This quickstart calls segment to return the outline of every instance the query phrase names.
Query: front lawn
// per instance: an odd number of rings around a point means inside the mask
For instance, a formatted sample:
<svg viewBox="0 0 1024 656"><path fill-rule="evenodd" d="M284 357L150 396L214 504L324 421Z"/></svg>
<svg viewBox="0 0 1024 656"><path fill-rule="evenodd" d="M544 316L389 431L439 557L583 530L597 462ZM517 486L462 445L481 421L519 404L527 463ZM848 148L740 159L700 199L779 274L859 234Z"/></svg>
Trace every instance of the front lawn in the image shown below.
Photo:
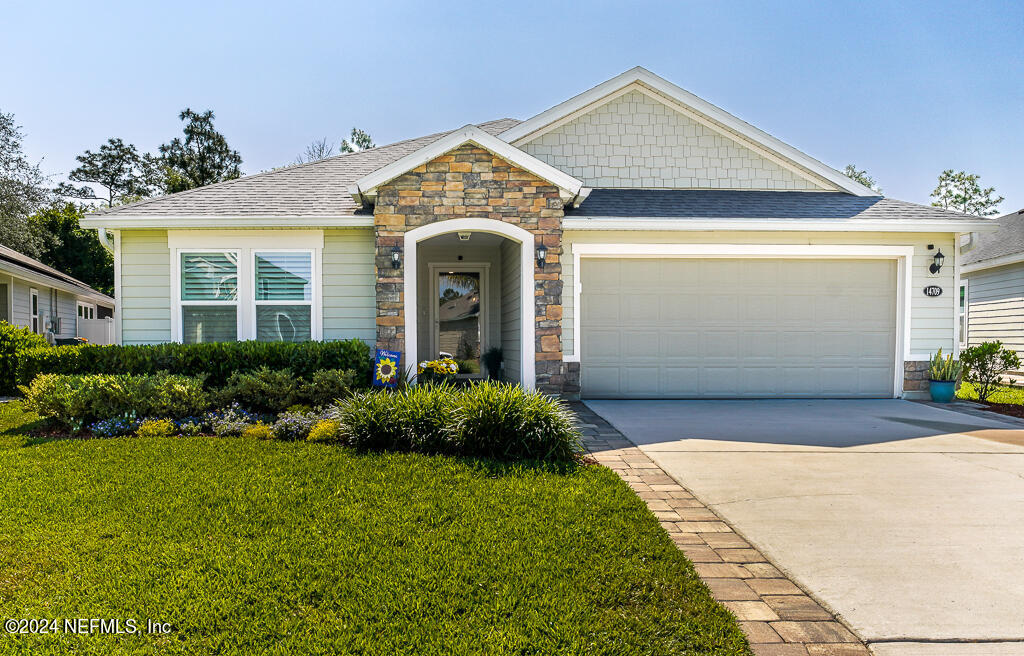
<svg viewBox="0 0 1024 656"><path fill-rule="evenodd" d="M554 466L507 465L424 455L362 455L334 445L209 437L33 441L22 433L30 419L17 403L0 404L0 613L0 618L94 618L165 622L173 627L167 635L0 636L2 653L43 654L622 654L750 654L734 620L712 597L640 499L608 469L592 466L559 470Z"/></svg>
<svg viewBox="0 0 1024 656"><path fill-rule="evenodd" d="M999 386L996 391L989 396L988 402L999 404L1012 404L1017 405L1024 404L1024 387ZM977 393L972 383L965 381L960 384L956 397L963 399L977 401L978 399Z"/></svg>

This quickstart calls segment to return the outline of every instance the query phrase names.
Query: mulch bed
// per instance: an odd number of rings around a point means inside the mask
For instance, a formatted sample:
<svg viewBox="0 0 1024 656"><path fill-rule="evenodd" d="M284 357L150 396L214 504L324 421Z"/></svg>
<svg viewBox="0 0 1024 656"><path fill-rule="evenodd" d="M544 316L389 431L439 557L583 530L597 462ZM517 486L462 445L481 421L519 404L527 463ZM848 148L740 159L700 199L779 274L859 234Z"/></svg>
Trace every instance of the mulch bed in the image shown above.
<svg viewBox="0 0 1024 656"><path fill-rule="evenodd" d="M1000 403L985 402L986 408L987 410L992 412L1011 416L1019 418L1024 418L1024 405Z"/></svg>

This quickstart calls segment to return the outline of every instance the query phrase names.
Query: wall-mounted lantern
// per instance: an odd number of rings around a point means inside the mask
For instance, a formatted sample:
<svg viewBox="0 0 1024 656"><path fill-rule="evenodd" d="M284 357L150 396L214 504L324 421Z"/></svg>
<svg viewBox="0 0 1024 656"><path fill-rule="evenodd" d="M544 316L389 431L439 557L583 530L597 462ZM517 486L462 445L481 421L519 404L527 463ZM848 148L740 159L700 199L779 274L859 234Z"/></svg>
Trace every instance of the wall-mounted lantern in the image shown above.
<svg viewBox="0 0 1024 656"><path fill-rule="evenodd" d="M542 245L537 248L537 263L539 268L543 269L546 261L547 253L547 248Z"/></svg>
<svg viewBox="0 0 1024 656"><path fill-rule="evenodd" d="M391 256L393 268L398 269L401 265L401 252L400 247L396 246L391 249Z"/></svg>
<svg viewBox="0 0 1024 656"><path fill-rule="evenodd" d="M929 270L933 275L939 273L944 263L944 256L939 248L933 257L933 263L930 265Z"/></svg>

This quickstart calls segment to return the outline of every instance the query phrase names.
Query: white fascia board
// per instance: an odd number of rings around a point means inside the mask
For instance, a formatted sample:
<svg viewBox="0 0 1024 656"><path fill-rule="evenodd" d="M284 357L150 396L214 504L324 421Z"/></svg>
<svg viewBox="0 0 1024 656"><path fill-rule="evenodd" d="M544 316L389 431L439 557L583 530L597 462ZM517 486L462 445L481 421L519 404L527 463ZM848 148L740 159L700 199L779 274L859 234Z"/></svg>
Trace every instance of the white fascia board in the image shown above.
<svg viewBox="0 0 1024 656"><path fill-rule="evenodd" d="M942 232L991 231L999 228L987 223L957 220L945 221L888 219L870 220L824 219L748 219L633 217L568 217L563 220L563 230L608 230L627 231L632 230L699 231L845 231L868 232Z"/></svg>
<svg viewBox="0 0 1024 656"><path fill-rule="evenodd" d="M42 286L60 290L81 298L86 298L100 302L106 305L113 305L114 299L95 290L85 288L66 282L9 262L4 262L0 269L9 273L14 277Z"/></svg>
<svg viewBox="0 0 1024 656"><path fill-rule="evenodd" d="M577 198L584 187L581 181L546 163L473 125L467 125L414 152L365 176L347 189L357 203L362 203L365 198L374 196L378 187L466 143L472 143L558 187L564 192L563 196L570 200Z"/></svg>
<svg viewBox="0 0 1024 656"><path fill-rule="evenodd" d="M641 84L689 108L721 126L789 160L850 193L860 196L879 196L878 192L856 182L834 169L716 106L641 67L636 67L521 123L500 134L500 139L513 143L540 131L548 125L566 116L598 102L625 86L636 83Z"/></svg>
<svg viewBox="0 0 1024 656"><path fill-rule="evenodd" d="M1024 252L1021 252L968 264L961 265L961 273L969 273L1024 262Z"/></svg>
<svg viewBox="0 0 1024 656"><path fill-rule="evenodd" d="M148 228L174 229L181 228L286 228L371 227L375 224L372 216L350 216L335 217L235 217L227 216L217 217L185 216L164 217L142 216L122 216L83 218L79 224L85 228L98 228L117 229Z"/></svg>

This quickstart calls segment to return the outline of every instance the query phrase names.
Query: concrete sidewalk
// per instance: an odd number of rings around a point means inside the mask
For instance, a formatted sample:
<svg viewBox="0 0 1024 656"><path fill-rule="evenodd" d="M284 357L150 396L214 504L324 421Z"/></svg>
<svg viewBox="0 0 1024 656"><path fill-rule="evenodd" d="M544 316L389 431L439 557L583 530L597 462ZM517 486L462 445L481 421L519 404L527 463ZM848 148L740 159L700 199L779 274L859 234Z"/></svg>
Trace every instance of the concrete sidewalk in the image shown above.
<svg viewBox="0 0 1024 656"><path fill-rule="evenodd" d="M592 401L587 404L633 441L660 466L735 527L779 567L850 624L879 654L932 655L1024 654L1024 431L1019 426L903 401Z"/></svg>

